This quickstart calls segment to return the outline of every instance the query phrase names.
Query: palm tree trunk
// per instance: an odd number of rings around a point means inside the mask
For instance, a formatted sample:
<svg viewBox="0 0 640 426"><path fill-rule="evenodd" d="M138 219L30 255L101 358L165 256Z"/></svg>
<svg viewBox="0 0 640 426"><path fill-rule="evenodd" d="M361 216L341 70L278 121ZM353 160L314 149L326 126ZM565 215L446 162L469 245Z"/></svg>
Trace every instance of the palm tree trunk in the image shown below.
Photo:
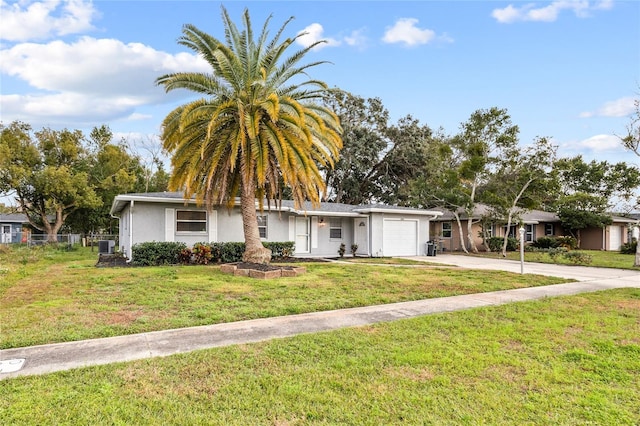
<svg viewBox="0 0 640 426"><path fill-rule="evenodd" d="M249 184L243 186L241 190L241 209L245 242L245 251L242 260L246 262L265 264L269 263L271 259L271 250L264 247L260 239L255 202L255 186Z"/></svg>

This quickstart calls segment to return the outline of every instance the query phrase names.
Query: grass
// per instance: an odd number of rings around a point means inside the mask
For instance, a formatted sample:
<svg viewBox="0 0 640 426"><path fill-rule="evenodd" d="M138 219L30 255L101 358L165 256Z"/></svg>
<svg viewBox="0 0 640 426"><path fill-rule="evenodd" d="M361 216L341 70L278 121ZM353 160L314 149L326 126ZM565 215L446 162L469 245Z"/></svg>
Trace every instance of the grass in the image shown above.
<svg viewBox="0 0 640 426"><path fill-rule="evenodd" d="M623 269L640 270L640 268L633 266L635 254L622 254L618 252L591 250L574 250L577 252L586 254L592 258L592 262L585 266ZM566 260L560 255L553 258L546 253L536 252L525 252L525 262L532 262L547 263L556 264L571 265L572 263ZM480 252L476 255L497 258L503 258L500 252ZM520 260L520 252L507 252L507 259L514 260Z"/></svg>
<svg viewBox="0 0 640 426"><path fill-rule="evenodd" d="M84 249L70 252L42 249L32 252L16 249L0 253L0 266L5 270L0 288L0 304L3 310L0 325L0 349L126 334L326 310L551 284L568 281L558 278L446 268L330 264L324 263L307 264L307 273L299 277L273 280L258 280L222 274L217 266L176 266L133 268L95 268L97 254Z"/></svg>
<svg viewBox="0 0 640 426"><path fill-rule="evenodd" d="M54 374L5 380L0 387L0 423L16 425L90 424L261 425L315 425L442 424L631 425L640 424L640 289L624 289L427 316L415 319L191 353L169 357L60 372Z"/></svg>

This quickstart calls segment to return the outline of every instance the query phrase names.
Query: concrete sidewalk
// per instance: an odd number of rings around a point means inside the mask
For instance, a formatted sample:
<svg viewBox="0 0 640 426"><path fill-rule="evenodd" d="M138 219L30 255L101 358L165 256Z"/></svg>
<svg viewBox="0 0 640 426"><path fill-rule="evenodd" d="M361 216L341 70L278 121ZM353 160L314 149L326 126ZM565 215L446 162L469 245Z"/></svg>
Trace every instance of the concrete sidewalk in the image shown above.
<svg viewBox="0 0 640 426"><path fill-rule="evenodd" d="M487 306L494 306L515 302L619 288L640 288L640 272L623 270L577 267L560 267L556 265L526 264L525 272L564 277L579 280L579 282L466 295L313 313L153 332L122 336L4 350L0 350L0 362L6 364L24 362L18 371L0 373L0 379L22 376L48 373L81 367L165 356L197 350L287 337L305 333L312 333L416 317L429 314L454 311ZM478 265L473 257L450 255L424 258L429 261L478 269L516 268L519 273L520 263L501 260L492 263L483 258Z"/></svg>

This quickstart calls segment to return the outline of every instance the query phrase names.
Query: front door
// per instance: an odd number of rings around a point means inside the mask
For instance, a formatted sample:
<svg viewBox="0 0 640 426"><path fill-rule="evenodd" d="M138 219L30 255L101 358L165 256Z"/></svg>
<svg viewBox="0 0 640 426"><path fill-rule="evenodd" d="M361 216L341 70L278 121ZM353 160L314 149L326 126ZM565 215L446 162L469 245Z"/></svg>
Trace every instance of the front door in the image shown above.
<svg viewBox="0 0 640 426"><path fill-rule="evenodd" d="M305 217L296 217L295 234L295 252L303 254L310 252L310 223L309 218Z"/></svg>
<svg viewBox="0 0 640 426"><path fill-rule="evenodd" d="M11 241L11 226L9 225L3 225L1 230L0 237L0 243L10 243Z"/></svg>

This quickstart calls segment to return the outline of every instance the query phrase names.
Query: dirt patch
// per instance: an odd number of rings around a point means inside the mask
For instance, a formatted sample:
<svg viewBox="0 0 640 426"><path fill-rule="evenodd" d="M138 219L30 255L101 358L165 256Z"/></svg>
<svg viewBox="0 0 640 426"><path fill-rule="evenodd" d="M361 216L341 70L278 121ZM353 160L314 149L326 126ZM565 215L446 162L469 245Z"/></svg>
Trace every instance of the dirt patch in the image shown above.
<svg viewBox="0 0 640 426"><path fill-rule="evenodd" d="M117 253L118 254L103 254L101 253L96 264L96 267L126 267L130 266L128 259L121 254Z"/></svg>

